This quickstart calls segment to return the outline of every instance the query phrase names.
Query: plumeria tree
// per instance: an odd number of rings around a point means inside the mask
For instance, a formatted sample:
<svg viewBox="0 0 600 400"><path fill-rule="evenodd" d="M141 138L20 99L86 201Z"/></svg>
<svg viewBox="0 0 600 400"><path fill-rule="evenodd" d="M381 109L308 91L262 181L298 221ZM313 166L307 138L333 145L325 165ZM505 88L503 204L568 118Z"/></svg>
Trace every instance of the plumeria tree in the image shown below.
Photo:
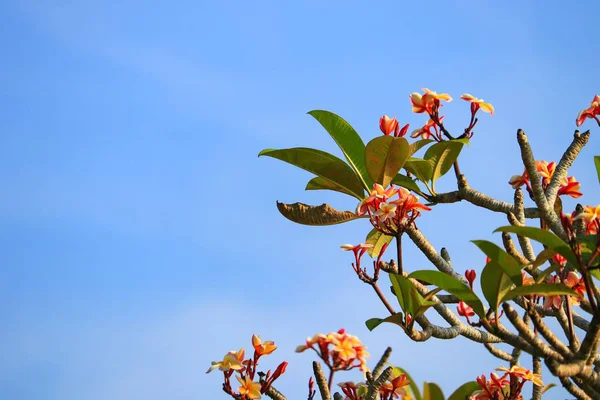
<svg viewBox="0 0 600 400"><path fill-rule="evenodd" d="M455 135L446 128L441 110L444 102L453 101L450 95L423 89L423 93L413 93L409 96L413 112L428 116L424 125L411 133L408 141L409 124L401 125L396 118L381 117L379 124L382 134L365 144L349 123L331 112L318 110L309 112L325 129L339 146L347 162L326 152L310 148L268 149L258 154L288 162L315 175L306 186L306 190L331 190L356 198L357 208L353 211L339 211L326 204L316 206L276 203L280 212L293 222L309 225L333 225L359 219L368 221L370 228L363 243L341 245L342 249L352 252L352 268L358 279L370 286L390 314L367 320L366 325L371 331L383 323L396 324L411 340L451 339L461 336L480 344L506 365L462 385L448 398L483 400L522 399L525 382L532 382L532 399L538 400L549 387L542 382L542 363L567 391L578 399L600 399L600 313L598 305L600 296L595 280L600 278L600 206L578 204L574 210L563 209L561 197L579 198L581 184L567 172L590 137L590 132L575 131L572 141L558 162L537 160L523 130L516 131L524 171L508 179L507 189L514 192L513 202L497 200L471 187L459 166L459 155L473 138L481 113L494 114L494 106L467 93L460 97L470 105L470 117L463 131ZM364 382L341 382L333 398L355 400L394 399L443 400L444 396L437 385L425 382L421 391L405 370L388 364L391 348L386 351L371 370L367 365L368 354L359 339L342 330L326 334L317 334L298 347L297 352L313 349L321 361L313 364L315 376L309 380L309 400L316 396L315 380L323 400L331 399L335 372L358 368L364 372ZM472 240L485 256L485 264L478 281L475 270L456 272L447 249L436 250L418 227L418 221L437 204L462 202L507 216L507 225L497 228L502 245L486 240ZM273 352L275 345L253 336L253 358L244 361L244 351L230 351L221 362L213 362L211 370L219 368L224 374L223 390L237 400L255 399L264 394L276 400L286 398L272 386L288 364L284 361L273 373L256 372L259 358ZM431 269L411 271L404 267L403 248L407 243L416 246L432 264ZM576 118L577 128L592 119L600 126L600 96L596 95L588 108L581 111ZM457 190L441 193L436 191L435 183L452 170L456 180ZM432 323L428 313L437 313L445 324ZM240 385L237 391L232 388L230 379L234 373ZM593 158L600 182L600 155ZM530 357L531 370L520 365L525 356ZM367 255L373 259L369 264L363 260ZM327 367L327 378L321 362Z"/></svg>

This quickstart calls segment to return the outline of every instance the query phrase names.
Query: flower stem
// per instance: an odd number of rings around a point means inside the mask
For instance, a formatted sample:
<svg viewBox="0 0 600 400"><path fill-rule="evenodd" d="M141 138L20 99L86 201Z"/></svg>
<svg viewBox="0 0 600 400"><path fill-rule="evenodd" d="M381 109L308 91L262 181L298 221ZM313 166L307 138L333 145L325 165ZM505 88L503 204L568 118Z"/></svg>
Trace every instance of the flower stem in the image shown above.
<svg viewBox="0 0 600 400"><path fill-rule="evenodd" d="M400 232L396 237L397 257L398 268L398 272L401 276L403 274L403 270L402 251L402 244L401 239L402 235Z"/></svg>
<svg viewBox="0 0 600 400"><path fill-rule="evenodd" d="M333 379L335 371L333 368L330 368L330 371L328 381L328 385L330 392L332 387L333 381Z"/></svg>

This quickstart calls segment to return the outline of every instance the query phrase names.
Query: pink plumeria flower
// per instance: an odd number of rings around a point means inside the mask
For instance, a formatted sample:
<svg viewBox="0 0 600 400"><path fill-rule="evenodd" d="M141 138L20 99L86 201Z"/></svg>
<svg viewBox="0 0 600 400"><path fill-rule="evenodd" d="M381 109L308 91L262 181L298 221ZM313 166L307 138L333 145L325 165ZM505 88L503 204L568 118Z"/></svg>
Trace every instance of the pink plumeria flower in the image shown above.
<svg viewBox="0 0 600 400"><path fill-rule="evenodd" d="M387 220L388 219L392 219L395 215L397 207L395 204L385 203L385 202L380 204L379 209L375 212L375 216L377 216L380 221L383 222Z"/></svg>

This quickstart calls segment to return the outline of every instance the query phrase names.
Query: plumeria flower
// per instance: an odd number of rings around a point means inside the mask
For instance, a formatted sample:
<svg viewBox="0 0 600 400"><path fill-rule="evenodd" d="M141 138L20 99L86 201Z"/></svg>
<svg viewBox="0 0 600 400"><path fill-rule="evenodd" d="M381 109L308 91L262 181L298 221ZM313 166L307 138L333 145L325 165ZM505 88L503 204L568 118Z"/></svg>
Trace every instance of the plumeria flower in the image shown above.
<svg viewBox="0 0 600 400"><path fill-rule="evenodd" d="M411 138L416 138L420 136L423 139L429 139L432 137L439 141L439 132L437 124L430 118L425 125L418 129L414 130L411 134ZM443 116L439 118L439 122L441 123L444 117ZM433 132L431 131L433 128Z"/></svg>
<svg viewBox="0 0 600 400"><path fill-rule="evenodd" d="M485 112L489 113L494 116L494 108L491 104L486 102L482 99L479 99L469 94L464 94L460 96L462 99L471 103L471 111L473 115L480 109L481 109Z"/></svg>
<svg viewBox="0 0 600 400"><path fill-rule="evenodd" d="M558 195L566 195L570 196L574 198L578 198L583 195L580 191L580 183L572 176L567 178L566 182L559 187Z"/></svg>
<svg viewBox="0 0 600 400"><path fill-rule="evenodd" d="M236 375L237 380L239 381L241 385L238 390L241 395L245 395L251 399L261 399L261 384L257 382L253 382L248 376L242 378Z"/></svg>
<svg viewBox="0 0 600 400"><path fill-rule="evenodd" d="M549 185L555 171L556 167L555 161L549 163L545 161L536 161L536 167L539 174L542 178L542 184L545 186Z"/></svg>
<svg viewBox="0 0 600 400"><path fill-rule="evenodd" d="M392 202L392 203L397 204L402 207L405 212L416 210L430 211L432 208L428 207L421 203L419 203L419 199L415 195L409 194L405 200L400 199Z"/></svg>
<svg viewBox="0 0 600 400"><path fill-rule="evenodd" d="M469 318L475 316L475 313L472 308L464 302L460 300L457 307L457 311L459 315L465 317L469 323Z"/></svg>
<svg viewBox="0 0 600 400"><path fill-rule="evenodd" d="M430 96L436 100L440 101L441 100L448 101L446 102L450 102L452 101L452 97L448 94L447 93L439 94L426 88L421 89L426 93L426 95Z"/></svg>
<svg viewBox="0 0 600 400"><path fill-rule="evenodd" d="M410 99L412 104L412 111L416 113L424 113L433 114L435 110L440 106L440 99L449 102L453 99L447 94L439 94L426 88L422 88L425 93L422 95L416 92L415 92L410 95Z"/></svg>
<svg viewBox="0 0 600 400"><path fill-rule="evenodd" d="M324 341L327 340L327 336L323 334L319 333L312 337L308 337L306 340L306 344L297 346L296 350L295 351L299 353L300 353L312 347L312 346L320 341Z"/></svg>
<svg viewBox="0 0 600 400"><path fill-rule="evenodd" d="M591 103L590 107L581 111L578 115L576 119L576 124L578 127L582 125L587 118L594 119L600 126L600 121L597 119L600 114L600 95L595 95Z"/></svg>
<svg viewBox="0 0 600 400"><path fill-rule="evenodd" d="M577 272L569 271L564 279L562 279L557 275L548 278L547 283L562 283L575 291L578 295L578 297L573 296L569 296L569 300L572 305L580 305L580 298L582 298L585 292L585 286L582 279ZM559 310L562 304L563 296L557 295L546 296L543 304L544 309L554 308Z"/></svg>
<svg viewBox="0 0 600 400"><path fill-rule="evenodd" d="M583 212L576 216L575 216L574 220L576 220L583 219L586 224L588 224L592 223L596 221L600 221L600 205L599 205L595 207L593 206L585 206Z"/></svg>
<svg viewBox="0 0 600 400"><path fill-rule="evenodd" d="M527 172L528 171L524 171L522 175L513 175L510 179L508 183L512 186L513 189L517 189L519 187L523 185L526 185L529 189L530 187L529 176Z"/></svg>
<svg viewBox="0 0 600 400"><path fill-rule="evenodd" d="M583 298L585 291L585 285L583 281L578 273L574 271L569 271L563 281L564 284L575 291L580 297L572 297L574 296L569 297L571 304L576 305L576 306L580 305L580 299Z"/></svg>
<svg viewBox="0 0 600 400"><path fill-rule="evenodd" d="M235 370L237 371L243 369L244 350L243 348L236 352L232 351L228 352L224 357L222 361L214 362L216 361L211 362L211 366L206 373L209 373L218 368L221 371L225 372L231 370Z"/></svg>
<svg viewBox="0 0 600 400"><path fill-rule="evenodd" d="M537 386L543 386L543 382L542 382L540 374L534 374L532 371L520 366L514 365L509 369L505 367L500 367L495 370L504 372L511 376L533 382Z"/></svg>
<svg viewBox="0 0 600 400"><path fill-rule="evenodd" d="M410 99L412 106L412 111L415 113L431 113L433 108L434 100L431 96L427 95L422 95L416 92L410 94Z"/></svg>
<svg viewBox="0 0 600 400"><path fill-rule="evenodd" d="M367 197L360 202L357 208L357 215L364 215L367 211L375 212L379 206L379 202L385 201L392 197L397 193L397 189L392 186L386 189L380 184L376 183L371 191Z"/></svg>
<svg viewBox="0 0 600 400"><path fill-rule="evenodd" d="M262 342L259 336L253 334L252 339L252 343L256 353L259 356L267 355L273 353L277 348L273 341L268 341Z"/></svg>
<svg viewBox="0 0 600 400"><path fill-rule="evenodd" d="M378 210L376 211L374 215L378 218L380 222L384 222L389 219L392 219L395 215L397 207L395 204L385 203L381 203Z"/></svg>
<svg viewBox="0 0 600 400"><path fill-rule="evenodd" d="M342 360L346 361L357 358L357 353L354 347L357 344L350 335L345 335L339 339L334 337L331 341L333 345L333 351L337 352L339 356Z"/></svg>
<svg viewBox="0 0 600 400"><path fill-rule="evenodd" d="M357 367L363 371L367 371L366 360L370 355L366 350L366 348L357 337L346 333L344 329L340 329L339 331L330 333L326 335L318 334L312 338L308 338L305 345L298 346L296 352L302 352L308 349L314 349L327 365L334 368L334 370L347 370Z"/></svg>
<svg viewBox="0 0 600 400"><path fill-rule="evenodd" d="M553 295L551 296L545 296L544 304L542 308L547 309L553 308L559 310L562 304L562 296L558 295ZM560 279L557 275L550 277L547 279L547 283L553 284L560 283Z"/></svg>
<svg viewBox="0 0 600 400"><path fill-rule="evenodd" d="M564 267L566 265L567 261L567 259L563 256L562 255L557 253L552 258L553 261L557 264Z"/></svg>
<svg viewBox="0 0 600 400"><path fill-rule="evenodd" d="M379 126L380 124L380 129L385 136L389 135L396 130L397 130L398 126L398 122L396 118L395 117L391 118L390 118L386 115L385 115L380 118Z"/></svg>

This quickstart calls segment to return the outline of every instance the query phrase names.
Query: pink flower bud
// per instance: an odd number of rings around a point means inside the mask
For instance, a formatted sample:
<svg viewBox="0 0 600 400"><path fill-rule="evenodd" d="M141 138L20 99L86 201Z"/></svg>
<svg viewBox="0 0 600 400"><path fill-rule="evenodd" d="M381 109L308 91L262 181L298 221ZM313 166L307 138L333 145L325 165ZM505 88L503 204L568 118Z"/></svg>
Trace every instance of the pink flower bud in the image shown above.
<svg viewBox="0 0 600 400"><path fill-rule="evenodd" d="M476 278L476 271L474 270L466 270L465 272L465 276L469 283L469 285L471 288L472 289L473 287L473 283Z"/></svg>

